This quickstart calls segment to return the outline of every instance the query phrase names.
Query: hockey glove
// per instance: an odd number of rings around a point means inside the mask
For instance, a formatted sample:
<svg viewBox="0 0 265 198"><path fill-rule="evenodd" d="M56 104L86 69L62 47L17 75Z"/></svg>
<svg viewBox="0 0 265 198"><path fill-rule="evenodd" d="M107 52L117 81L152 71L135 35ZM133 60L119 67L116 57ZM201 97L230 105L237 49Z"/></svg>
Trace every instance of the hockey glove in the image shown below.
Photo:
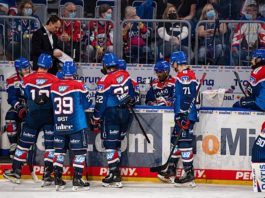
<svg viewBox="0 0 265 198"><path fill-rule="evenodd" d="M39 97L38 94L35 98L34 102L39 105L43 105L47 103L49 100L49 96L48 98L46 94L41 94Z"/></svg>
<svg viewBox="0 0 265 198"><path fill-rule="evenodd" d="M246 108L250 107L254 105L255 105L255 99L251 97L243 97L239 100L241 101L239 102L241 107Z"/></svg>
<svg viewBox="0 0 265 198"><path fill-rule="evenodd" d="M101 131L101 120L100 119L96 119L93 117L91 118L90 119L90 127L91 131L93 131L95 133L100 133Z"/></svg>
<svg viewBox="0 0 265 198"><path fill-rule="evenodd" d="M22 121L26 115L26 108L22 105L19 103L15 106L15 110L17 111L19 120Z"/></svg>
<svg viewBox="0 0 265 198"><path fill-rule="evenodd" d="M190 124L190 120L188 118L187 114L183 113L178 113L175 117L175 122L178 126L180 128L185 130L189 129Z"/></svg>

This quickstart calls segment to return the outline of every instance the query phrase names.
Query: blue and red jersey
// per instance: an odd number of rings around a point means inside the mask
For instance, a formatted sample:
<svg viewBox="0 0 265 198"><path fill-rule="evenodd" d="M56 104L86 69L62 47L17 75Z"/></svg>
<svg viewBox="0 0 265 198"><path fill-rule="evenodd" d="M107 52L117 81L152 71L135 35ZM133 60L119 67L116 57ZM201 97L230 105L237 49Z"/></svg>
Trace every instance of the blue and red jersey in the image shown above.
<svg viewBox="0 0 265 198"><path fill-rule="evenodd" d="M252 94L251 96L255 99L255 103L261 108L259 109L265 110L265 67L263 66L255 69L251 72L250 79L250 83L252 87Z"/></svg>
<svg viewBox="0 0 265 198"><path fill-rule="evenodd" d="M74 80L70 79L71 80L61 80L55 83L51 87L51 96L53 105L54 113L55 133L65 134L69 134L77 132L88 127L86 119L85 110L89 108L91 104L91 100L90 99L88 90L85 84L79 81Z"/></svg>
<svg viewBox="0 0 265 198"><path fill-rule="evenodd" d="M181 72L178 72L176 80L175 89L175 95L174 110L175 114L188 112L188 111L193 100L196 96L196 87L198 84L195 73L190 69L186 69ZM197 105L193 104L188 119L193 121L197 121L197 113L196 106Z"/></svg>
<svg viewBox="0 0 265 198"><path fill-rule="evenodd" d="M135 90L130 76L128 72L123 70L116 70L112 72L111 72L104 76L99 80L97 84L96 101L94 113L94 117L95 119L99 119L103 117L106 109L110 107L121 107L125 105L130 100L134 100L135 94Z"/></svg>

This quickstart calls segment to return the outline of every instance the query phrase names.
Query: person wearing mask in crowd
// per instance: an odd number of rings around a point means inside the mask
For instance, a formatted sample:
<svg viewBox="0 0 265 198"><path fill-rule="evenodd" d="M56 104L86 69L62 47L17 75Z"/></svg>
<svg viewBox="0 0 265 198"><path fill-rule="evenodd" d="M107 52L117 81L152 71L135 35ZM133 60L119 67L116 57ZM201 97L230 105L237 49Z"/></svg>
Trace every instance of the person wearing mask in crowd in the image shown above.
<svg viewBox="0 0 265 198"><path fill-rule="evenodd" d="M88 36L89 44L87 47L88 54L89 58L89 61L93 61L100 62L103 56L106 52L113 52L113 25L110 21L106 21L107 20L111 20L112 18L112 9L110 5L106 4L102 4L99 8L99 18L106 19L105 21L90 21L88 25L88 31L89 35Z"/></svg>
<svg viewBox="0 0 265 198"><path fill-rule="evenodd" d="M179 50L183 50L187 55L189 50L186 45L187 43L188 33L189 35L188 26L184 23L177 22L173 22L171 23L168 22L164 23L159 23L158 28L158 35L160 40L158 41L159 55L160 58L165 58L170 57L171 52ZM172 5L168 5L165 10L163 15L163 19L175 20L179 19L177 11L175 6ZM191 55L190 59L194 58L193 57L193 53L191 51Z"/></svg>
<svg viewBox="0 0 265 198"><path fill-rule="evenodd" d="M200 64L208 64L209 62L214 65L219 64L228 64L228 62L226 62L225 55L226 50L227 52L227 48L224 42L224 37L223 37L227 30L226 24L224 23L219 24L218 14L216 10L214 8L212 4L206 4L203 9L201 15L200 20L206 20L210 22L200 23L200 24L198 28L198 35L200 40L199 47L198 59Z"/></svg>
<svg viewBox="0 0 265 198"><path fill-rule="evenodd" d="M59 43L60 43L65 53L74 58L75 61L79 61L80 51L80 40L82 36L81 24L80 21L73 19L76 18L76 12L77 12L75 4L71 2L67 2L64 6L63 18L67 18L67 20L62 20L62 25L58 32L55 34L57 35L59 39Z"/></svg>
<svg viewBox="0 0 265 198"><path fill-rule="evenodd" d="M258 23L240 23L236 26L233 37L232 44L232 56L233 60L232 64L235 65L248 65L250 60L248 58L252 51L257 49L260 48L264 48L265 46L265 25L257 22ZM257 20L258 14L258 8L256 4L251 4L246 7L245 19L250 20Z"/></svg>
<svg viewBox="0 0 265 198"><path fill-rule="evenodd" d="M24 17L33 17L36 19L17 19L11 20L11 24L8 30L9 43L7 48L9 59L12 60L19 58L21 56L23 56L29 59L30 59L31 40L32 38L33 33L39 29L41 24L40 20L39 20L38 16L34 15L34 11L35 11L34 5L31 0L24 0L19 4L18 9L18 15Z"/></svg>
<svg viewBox="0 0 265 198"><path fill-rule="evenodd" d="M144 23L140 22L126 22L123 27L122 34L123 34L124 54L124 55L129 62L136 63L140 63L142 59L145 59L146 55L150 50L150 48L146 44L146 40L150 34L150 33L147 27ZM127 6L125 10L125 19L127 20L131 19L140 20L140 18L136 13L136 8L131 6Z"/></svg>

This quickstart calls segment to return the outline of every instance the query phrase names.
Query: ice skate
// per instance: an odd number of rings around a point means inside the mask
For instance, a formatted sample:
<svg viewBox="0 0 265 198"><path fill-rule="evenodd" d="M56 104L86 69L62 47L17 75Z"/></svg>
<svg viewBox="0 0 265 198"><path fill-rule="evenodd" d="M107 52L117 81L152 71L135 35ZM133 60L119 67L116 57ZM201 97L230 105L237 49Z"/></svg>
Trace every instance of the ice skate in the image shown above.
<svg viewBox="0 0 265 198"><path fill-rule="evenodd" d="M122 188L121 178L119 170L114 170L116 171L110 171L108 175L102 180L102 185L105 187L111 187Z"/></svg>
<svg viewBox="0 0 265 198"><path fill-rule="evenodd" d="M47 173L43 175L43 177L41 187L49 186L54 182L54 178L49 174L47 174Z"/></svg>
<svg viewBox="0 0 265 198"><path fill-rule="evenodd" d="M73 181L73 186L72 190L75 191L77 191L81 189L89 190L89 186L90 186L89 182L81 180L83 179L81 178L74 178Z"/></svg>
<svg viewBox="0 0 265 198"><path fill-rule="evenodd" d="M55 175L55 181L54 179L56 191L58 191L63 190L66 184L65 180L64 182L60 177L56 177Z"/></svg>
<svg viewBox="0 0 265 198"><path fill-rule="evenodd" d="M6 170L6 172L5 170L3 174L4 178L5 178L12 182L12 183L19 184L21 183L21 175L19 170L15 171L11 170Z"/></svg>
<svg viewBox="0 0 265 198"><path fill-rule="evenodd" d="M179 178L175 178L174 183L176 187L186 186L187 187L196 187L196 185L194 181L195 177L194 179L194 171L192 170L190 170L186 172L183 176Z"/></svg>
<svg viewBox="0 0 265 198"><path fill-rule="evenodd" d="M175 168L173 169L174 168L169 168L165 171L159 171L157 177L162 181L168 183L174 183L175 175L176 177L176 172Z"/></svg>

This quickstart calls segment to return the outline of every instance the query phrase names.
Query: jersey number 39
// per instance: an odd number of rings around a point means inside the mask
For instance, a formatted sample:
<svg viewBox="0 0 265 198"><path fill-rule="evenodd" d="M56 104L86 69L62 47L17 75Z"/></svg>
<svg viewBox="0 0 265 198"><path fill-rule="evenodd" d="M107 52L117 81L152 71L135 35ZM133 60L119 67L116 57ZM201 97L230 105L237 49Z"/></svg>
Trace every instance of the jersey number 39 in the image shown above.
<svg viewBox="0 0 265 198"><path fill-rule="evenodd" d="M61 114L72 114L73 112L73 98L71 97L56 97L55 96L54 101L56 104L56 108L54 112L56 115Z"/></svg>

